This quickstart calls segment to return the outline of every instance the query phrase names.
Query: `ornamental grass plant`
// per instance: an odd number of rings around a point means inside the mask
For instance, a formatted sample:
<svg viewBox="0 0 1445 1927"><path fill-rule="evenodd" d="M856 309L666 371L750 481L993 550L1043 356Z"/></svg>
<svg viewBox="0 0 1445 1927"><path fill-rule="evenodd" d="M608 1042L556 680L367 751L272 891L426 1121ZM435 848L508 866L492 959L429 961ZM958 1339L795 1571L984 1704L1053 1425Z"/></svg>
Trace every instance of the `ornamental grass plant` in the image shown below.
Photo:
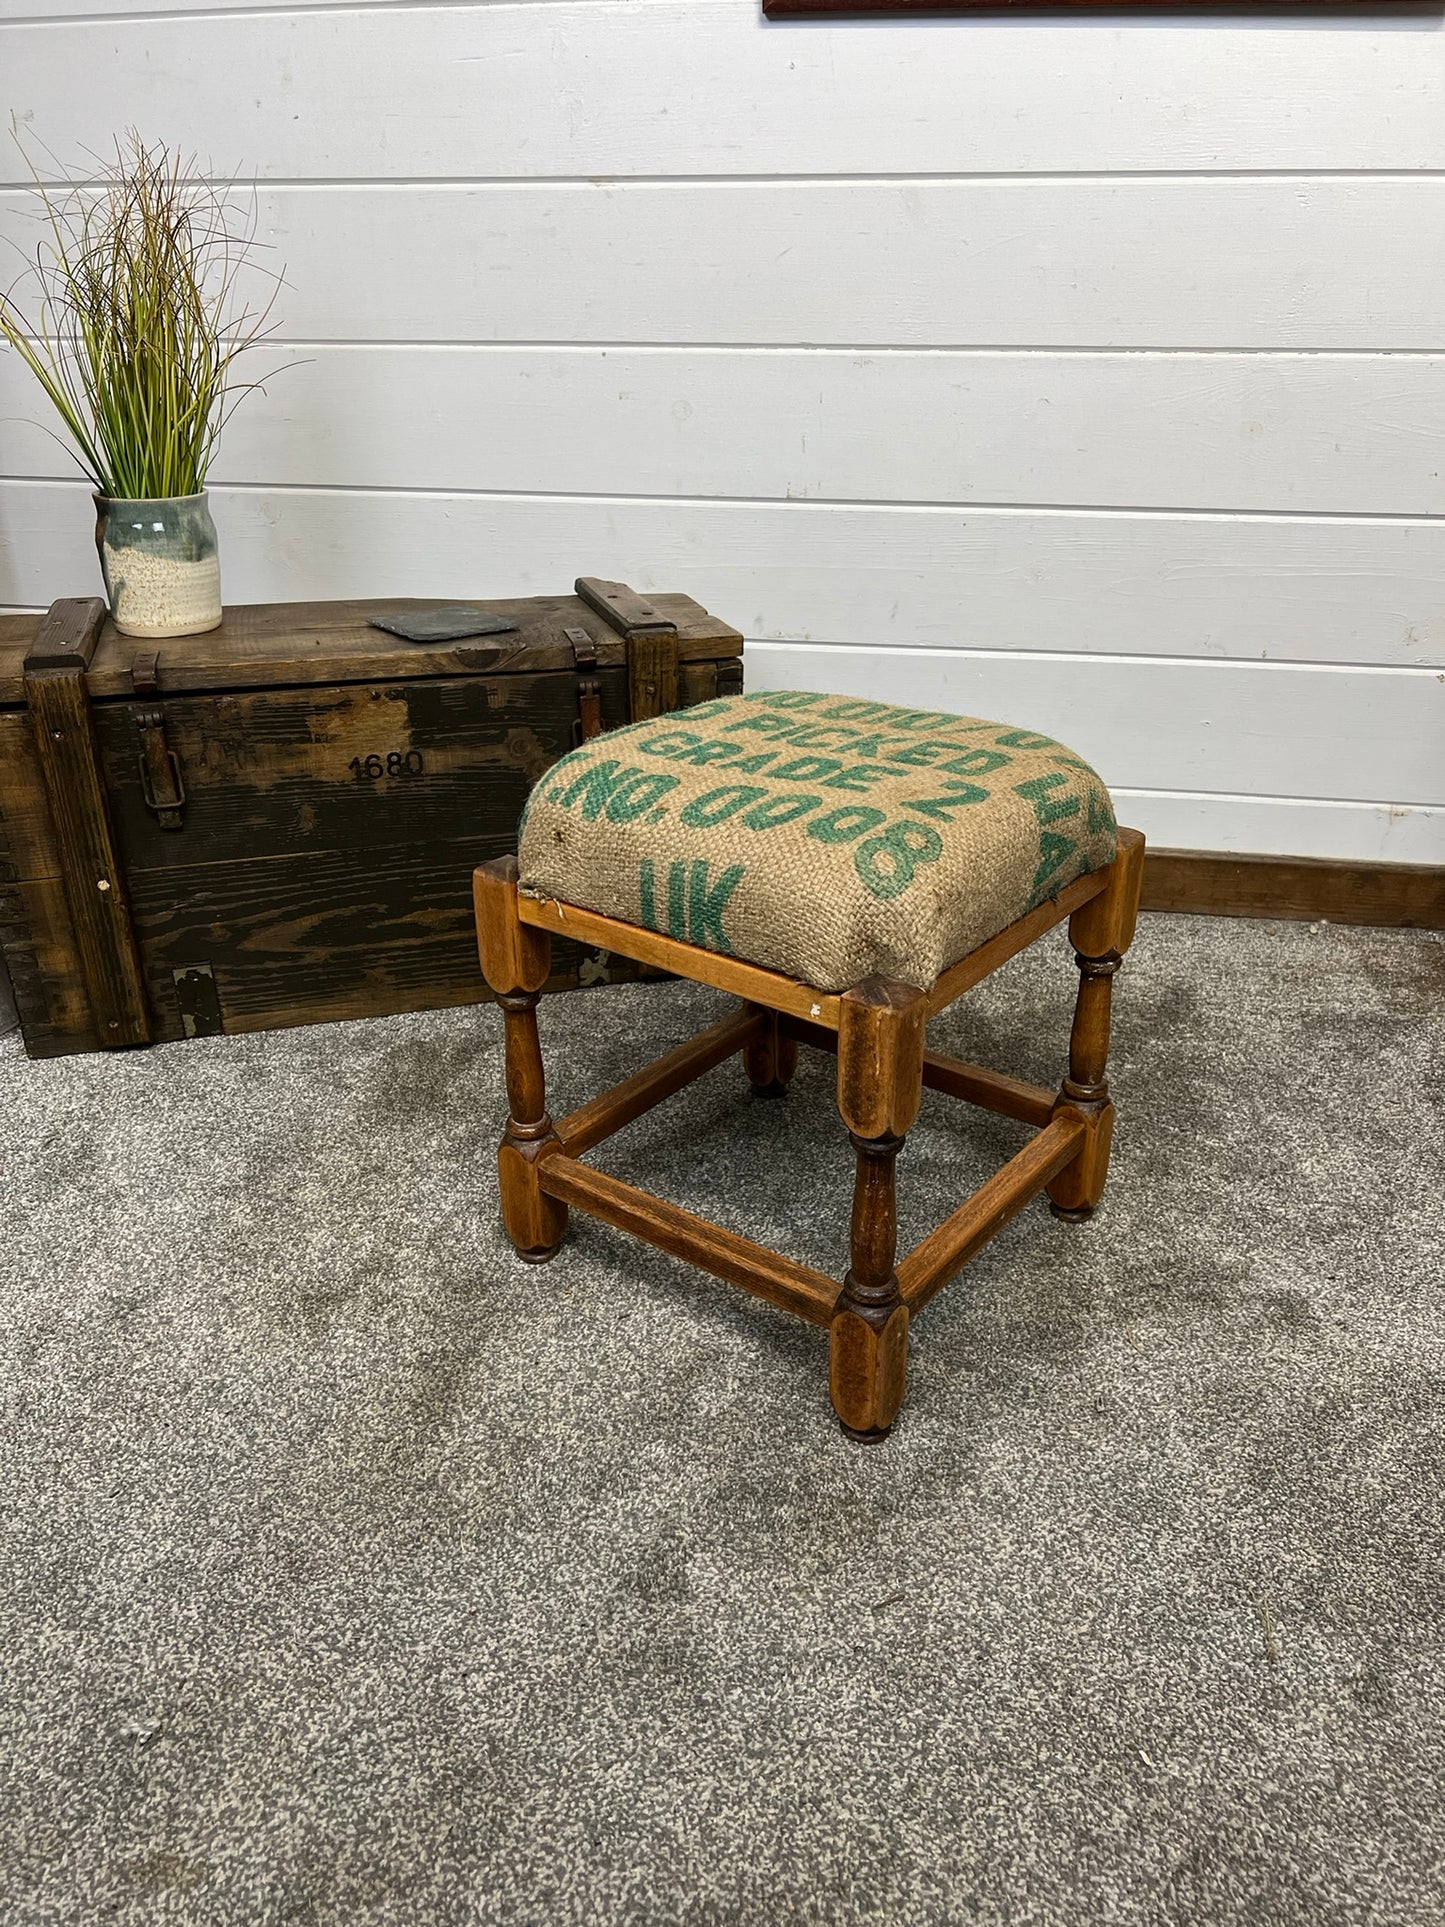
<svg viewBox="0 0 1445 1927"><path fill-rule="evenodd" d="M195 160L130 131L101 175L45 180L25 155L37 191L42 235L20 279L0 296L0 334L27 364L59 415L77 460L100 497L141 501L193 496L202 491L220 433L240 397L260 383L237 381L237 360L269 336L271 311L282 278L257 263L255 195L238 195L236 179L218 180L198 170ZM254 304L245 291L258 276L265 298Z"/></svg>

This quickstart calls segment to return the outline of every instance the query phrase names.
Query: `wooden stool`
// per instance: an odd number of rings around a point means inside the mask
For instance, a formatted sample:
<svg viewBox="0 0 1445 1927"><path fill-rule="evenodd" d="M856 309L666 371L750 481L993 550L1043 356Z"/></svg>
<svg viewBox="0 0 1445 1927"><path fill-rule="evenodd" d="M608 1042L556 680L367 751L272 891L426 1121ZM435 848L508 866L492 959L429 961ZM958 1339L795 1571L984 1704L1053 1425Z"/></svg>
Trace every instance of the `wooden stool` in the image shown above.
<svg viewBox="0 0 1445 1927"><path fill-rule="evenodd" d="M1074 1223L1089 1217L1105 1188L1114 1113L1106 1082L1112 979L1134 935L1145 842L1140 832L1120 829L1114 862L1079 877L941 972L927 991L876 975L843 992L826 992L757 964L558 899L519 893L517 859L502 858L475 871L475 899L482 970L504 1011L509 1115L499 1154L502 1208L507 1233L521 1256L539 1264L554 1256L574 1206L830 1330L832 1403L845 1432L862 1443L886 1439L902 1400L910 1318L1039 1191L1047 1190L1054 1215ZM849 1266L842 1283L588 1166L583 1159L597 1144L733 1054L742 1052L747 1076L759 1096L781 1096L793 1074L799 1043L837 1053L837 1104L856 1153ZM555 1124L547 1114L535 1008L549 972L553 932L740 996L738 1011ZM926 1021L1066 917L1081 977L1071 1033L1068 1071L1058 1094L925 1048ZM1037 1135L896 1266L895 1163L926 1086L1033 1126Z"/></svg>

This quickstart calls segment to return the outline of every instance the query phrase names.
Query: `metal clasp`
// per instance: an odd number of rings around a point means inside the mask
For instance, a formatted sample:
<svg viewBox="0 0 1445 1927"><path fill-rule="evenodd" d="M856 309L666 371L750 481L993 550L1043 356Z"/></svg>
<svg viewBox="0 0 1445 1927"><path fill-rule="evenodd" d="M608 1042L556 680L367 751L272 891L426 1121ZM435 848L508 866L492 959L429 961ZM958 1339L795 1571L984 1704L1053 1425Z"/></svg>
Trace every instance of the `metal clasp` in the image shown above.
<svg viewBox="0 0 1445 1927"><path fill-rule="evenodd" d="M179 758L166 741L164 722L159 711L137 712L136 720L143 744L138 763L142 793L146 806L156 814L162 829L181 829L186 795Z"/></svg>
<svg viewBox="0 0 1445 1927"><path fill-rule="evenodd" d="M160 709L147 708L133 712L141 744L139 763L141 789L146 806L156 814L161 829L180 830L186 796L179 759L168 743L164 715ZM159 693L159 651L137 651L132 661L131 680L135 695L154 699Z"/></svg>
<svg viewBox="0 0 1445 1927"><path fill-rule="evenodd" d="M574 748L596 736L603 731L600 682L595 675L583 673L597 669L598 653L596 641L584 627L577 626L564 629L564 634L572 649L574 668L578 673L577 693L578 713L572 732Z"/></svg>

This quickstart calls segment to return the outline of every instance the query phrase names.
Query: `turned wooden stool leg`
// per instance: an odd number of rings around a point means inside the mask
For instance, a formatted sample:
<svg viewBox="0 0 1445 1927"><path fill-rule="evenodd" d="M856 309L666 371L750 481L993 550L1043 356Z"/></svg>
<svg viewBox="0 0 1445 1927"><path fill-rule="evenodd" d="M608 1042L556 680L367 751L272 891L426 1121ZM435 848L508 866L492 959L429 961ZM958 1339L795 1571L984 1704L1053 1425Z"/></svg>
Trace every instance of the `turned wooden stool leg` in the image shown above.
<svg viewBox="0 0 1445 1927"><path fill-rule="evenodd" d="M1106 1183L1114 1114L1105 1076L1109 1041L1111 982L1122 958L1112 950L1098 957L1075 953L1081 976L1070 1040L1069 1069L1054 1110L1068 1109L1083 1117L1087 1128L1078 1156L1048 1185L1051 1212L1065 1221L1082 1222L1092 1215Z"/></svg>
<svg viewBox="0 0 1445 1927"><path fill-rule="evenodd" d="M1106 1077L1110 1035L1112 980L1134 936L1142 876L1144 841L1137 833L1123 833L1107 889L1074 914L1068 926L1080 979L1070 1039L1069 1068L1054 1109L1071 1111L1082 1119L1087 1129L1078 1154L1047 1186L1052 1214L1071 1223L1089 1219L1102 1196L1107 1177L1114 1118Z"/></svg>
<svg viewBox="0 0 1445 1927"><path fill-rule="evenodd" d="M541 1192L536 1170L543 1157L561 1148L545 1106L545 1079L535 1014L539 991L550 973L550 939L546 933L520 923L516 908L517 861L509 857L478 867L473 878L481 968L504 1014L506 1069L509 1115L498 1154L503 1220L509 1239L527 1262L544 1262L554 1254L567 1227L567 1207Z"/></svg>
<svg viewBox="0 0 1445 1927"><path fill-rule="evenodd" d="M762 1033L744 1048L744 1065L754 1096L765 1099L779 1099L785 1097L796 1068L798 1056L797 1040L780 1032L778 1013L753 1004L750 1009L761 1010L768 1022Z"/></svg>
<svg viewBox="0 0 1445 1927"><path fill-rule="evenodd" d="M925 1000L922 991L875 977L846 993L839 1002L838 1105L856 1152L849 1269L830 1329L830 1393L839 1421L852 1439L870 1444L886 1438L899 1408L905 1387L909 1314L901 1299L894 1265L896 1241L896 1159L921 1101Z"/></svg>

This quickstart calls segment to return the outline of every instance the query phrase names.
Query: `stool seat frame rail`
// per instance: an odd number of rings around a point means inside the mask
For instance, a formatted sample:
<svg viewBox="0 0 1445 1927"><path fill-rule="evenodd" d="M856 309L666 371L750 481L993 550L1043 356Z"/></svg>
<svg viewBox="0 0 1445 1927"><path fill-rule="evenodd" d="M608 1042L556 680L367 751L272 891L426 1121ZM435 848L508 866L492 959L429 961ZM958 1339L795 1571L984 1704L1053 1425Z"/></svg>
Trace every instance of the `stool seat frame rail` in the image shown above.
<svg viewBox="0 0 1445 1927"><path fill-rule="evenodd" d="M1079 879L943 972L928 991L875 976L842 993L827 993L770 970L560 901L536 898L519 890L516 858L497 859L474 872L481 968L504 1013L508 1118L498 1155L504 1227L520 1256L540 1264L555 1255L574 1207L830 1330L830 1397L845 1432L863 1443L885 1439L903 1398L910 1319L1033 1197L1046 1190L1056 1217L1077 1223L1092 1215L1106 1181L1114 1115L1106 1080L1112 980L1134 934L1143 866L1144 836L1121 828L1115 862ZM799 1044L837 1054L837 1104L856 1154L849 1265L841 1282L587 1165L587 1152L665 1099L739 1052L755 1094L782 1097L796 1066ZM741 1008L559 1121L548 1117L536 1012L556 933L733 993ZM927 1020L1066 918L1080 976L1065 1077L1057 1093L926 1048ZM906 1257L896 1259L896 1160L926 1087L1033 1126L1034 1137Z"/></svg>

